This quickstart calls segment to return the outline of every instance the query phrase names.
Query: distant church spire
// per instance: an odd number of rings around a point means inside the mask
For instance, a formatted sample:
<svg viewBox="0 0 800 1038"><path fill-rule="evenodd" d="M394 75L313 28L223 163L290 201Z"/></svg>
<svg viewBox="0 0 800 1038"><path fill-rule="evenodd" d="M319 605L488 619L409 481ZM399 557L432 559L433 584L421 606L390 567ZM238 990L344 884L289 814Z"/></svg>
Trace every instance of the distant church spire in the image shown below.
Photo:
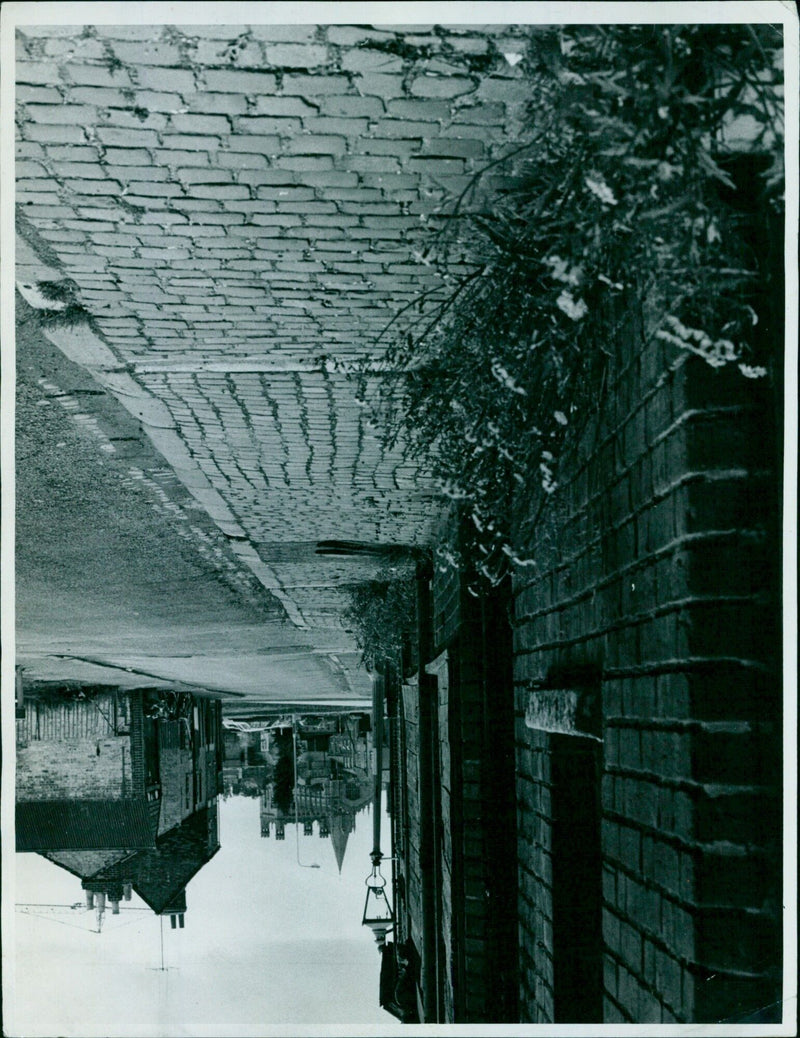
<svg viewBox="0 0 800 1038"><path fill-rule="evenodd" d="M339 873L341 874L350 828L348 824L349 818L342 812L338 812L333 815L331 827L331 839L338 867Z"/></svg>

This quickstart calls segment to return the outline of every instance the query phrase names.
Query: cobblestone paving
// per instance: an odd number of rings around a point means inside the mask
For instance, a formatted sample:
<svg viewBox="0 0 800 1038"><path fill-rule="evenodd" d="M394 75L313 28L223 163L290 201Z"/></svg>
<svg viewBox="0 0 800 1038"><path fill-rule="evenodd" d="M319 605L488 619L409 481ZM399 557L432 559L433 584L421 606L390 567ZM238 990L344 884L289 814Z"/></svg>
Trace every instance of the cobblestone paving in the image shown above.
<svg viewBox="0 0 800 1038"><path fill-rule="evenodd" d="M112 358L99 364L109 386L121 371L166 412L198 475L186 482L219 495L229 512L221 527L238 542L242 565L263 571L295 623L334 626L343 596L335 588L375 570L376 559L318 556L314 547L323 540L416 545L428 542L440 511L431 487L399 449L383 452L357 401L348 368L363 355L379 355L382 331L404 306L390 333L398 334L433 301L414 302L441 285L424 255L425 240L438 212L466 189L474 172L512 146L524 103L518 66L527 38L520 27L160 26L23 28L17 44L17 205L27 239L75 289L77 299L92 315Z"/></svg>

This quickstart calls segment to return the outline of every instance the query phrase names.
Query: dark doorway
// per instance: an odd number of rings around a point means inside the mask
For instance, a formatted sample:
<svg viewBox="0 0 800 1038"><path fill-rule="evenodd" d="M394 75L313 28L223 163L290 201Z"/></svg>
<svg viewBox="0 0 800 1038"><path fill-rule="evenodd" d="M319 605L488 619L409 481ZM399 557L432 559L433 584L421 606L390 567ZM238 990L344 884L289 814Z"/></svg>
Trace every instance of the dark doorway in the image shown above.
<svg viewBox="0 0 800 1038"><path fill-rule="evenodd" d="M599 773L601 744L594 739L568 735L551 735L553 922L554 1015L556 1023L598 1023L602 1021L602 965L600 819Z"/></svg>

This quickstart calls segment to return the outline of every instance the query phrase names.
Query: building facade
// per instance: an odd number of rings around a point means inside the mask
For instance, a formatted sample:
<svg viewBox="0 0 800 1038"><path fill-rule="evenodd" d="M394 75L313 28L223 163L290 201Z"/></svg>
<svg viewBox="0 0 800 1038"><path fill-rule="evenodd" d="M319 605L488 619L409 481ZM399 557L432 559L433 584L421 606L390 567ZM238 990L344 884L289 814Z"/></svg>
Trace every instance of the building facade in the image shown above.
<svg viewBox="0 0 800 1038"><path fill-rule="evenodd" d="M472 597L463 572L420 577L418 667L387 685L392 754L396 942L411 942L420 959L416 987L420 1019L428 1022L653 1023L780 1020L782 968L781 715L779 405L780 387L743 377L736 368L716 369L654 337L641 306L631 300L615 317L616 334L608 340L607 387L561 461L558 487L520 552L536 564L516 569L510 588ZM767 341L781 342L781 315L764 307L759 314ZM449 548L459 548L460 528L455 519L441 537Z"/></svg>
<svg viewBox="0 0 800 1038"><path fill-rule="evenodd" d="M121 900L129 900L134 889L156 914L173 916L172 925L184 926L186 884L219 848L217 797L221 787L222 753L221 709L218 700L150 691L90 690L81 694L52 692L27 697L25 718L17 720L16 849L21 852L36 852L80 878L90 908L96 908L100 926L107 903L116 914Z"/></svg>

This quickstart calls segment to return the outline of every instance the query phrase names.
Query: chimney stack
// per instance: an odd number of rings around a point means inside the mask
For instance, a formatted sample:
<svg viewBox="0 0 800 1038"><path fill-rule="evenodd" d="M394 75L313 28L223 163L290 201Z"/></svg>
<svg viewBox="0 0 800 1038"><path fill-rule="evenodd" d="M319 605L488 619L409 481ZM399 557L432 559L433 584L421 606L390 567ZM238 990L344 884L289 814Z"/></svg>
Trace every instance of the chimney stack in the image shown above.
<svg viewBox="0 0 800 1038"><path fill-rule="evenodd" d="M132 896L132 883L125 883L123 887L124 901L130 901Z"/></svg>
<svg viewBox="0 0 800 1038"><path fill-rule="evenodd" d="M94 909L95 897L94 892L86 889L86 905L87 909Z"/></svg>

